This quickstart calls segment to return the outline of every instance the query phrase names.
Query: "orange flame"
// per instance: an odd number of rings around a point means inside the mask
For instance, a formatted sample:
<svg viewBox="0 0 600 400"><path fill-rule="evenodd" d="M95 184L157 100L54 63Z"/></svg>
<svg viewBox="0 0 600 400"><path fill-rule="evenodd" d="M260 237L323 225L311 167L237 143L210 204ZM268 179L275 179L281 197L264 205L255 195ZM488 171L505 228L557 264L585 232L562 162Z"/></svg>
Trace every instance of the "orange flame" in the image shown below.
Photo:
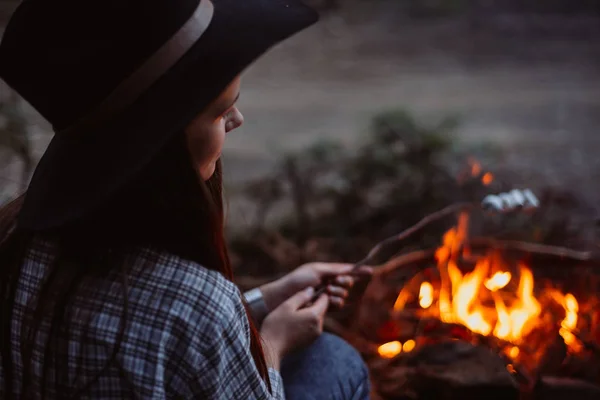
<svg viewBox="0 0 600 400"><path fill-rule="evenodd" d="M419 295L419 303L421 307L425 309L430 307L432 305L433 301L433 286L428 282L423 282L421 285Z"/></svg>
<svg viewBox="0 0 600 400"><path fill-rule="evenodd" d="M416 342L413 340L408 340L403 344L399 341L394 341L385 343L378 347L378 353L381 357L386 358L394 358L399 354L403 352L408 353L414 350L416 346Z"/></svg>
<svg viewBox="0 0 600 400"><path fill-rule="evenodd" d="M472 158L469 162L471 167L471 174L474 178L475 177L480 175L482 170L481 165L477 160L473 159Z"/></svg>
<svg viewBox="0 0 600 400"><path fill-rule="evenodd" d="M565 316L561 323L561 327L559 333L567 345L576 352L580 351L582 347L578 340L572 332L577 328L579 305L575 297L570 292L565 295L554 289L551 294L555 301L563 306L565 312Z"/></svg>
<svg viewBox="0 0 600 400"><path fill-rule="evenodd" d="M489 172L487 172L482 176L481 181L485 186L487 186L491 184L493 182L494 178L493 174Z"/></svg>
<svg viewBox="0 0 600 400"><path fill-rule="evenodd" d="M494 175L489 172L485 172L482 177L481 175L483 171L481 164L476 159L470 159L469 161L471 177L477 177L481 176L481 181L483 185L487 186L491 184L494 180Z"/></svg>
<svg viewBox="0 0 600 400"><path fill-rule="evenodd" d="M384 344L378 347L378 351L379 355L385 358L392 358L402 352L402 344L398 341L393 341Z"/></svg>
<svg viewBox="0 0 600 400"><path fill-rule="evenodd" d="M409 340L405 342L402 348L403 351L409 353L407 352L411 352L416 346L416 342L413 340Z"/></svg>
<svg viewBox="0 0 600 400"><path fill-rule="evenodd" d="M513 359L517 359L520 351L518 345L522 344L529 333L542 322L542 307L535 295L535 283L532 271L523 262L517 263L516 269L511 273L509 268L497 254L489 254L478 259L472 271L463 273L458 266L459 255L464 251L468 230L468 215L461 212L457 225L446 232L443 237L443 244L436 250L435 257L440 275L439 292L434 299L434 286L429 282L422 282L419 289L419 306L444 322L462 324L473 332L483 335L492 335L514 344L506 353ZM582 347L573 333L577 326L579 307L577 300L572 294L564 295L556 290L550 293L553 299L565 309L565 315L559 332L570 349L577 351ZM401 311L413 296L408 292L412 289L405 287L399 294L393 310ZM406 353L410 347L406 342L403 349Z"/></svg>
<svg viewBox="0 0 600 400"><path fill-rule="evenodd" d="M510 272L507 271L503 272L498 272L493 275L490 279L486 280L485 284L484 284L486 288L493 292L503 288L510 282L512 276L511 276Z"/></svg>

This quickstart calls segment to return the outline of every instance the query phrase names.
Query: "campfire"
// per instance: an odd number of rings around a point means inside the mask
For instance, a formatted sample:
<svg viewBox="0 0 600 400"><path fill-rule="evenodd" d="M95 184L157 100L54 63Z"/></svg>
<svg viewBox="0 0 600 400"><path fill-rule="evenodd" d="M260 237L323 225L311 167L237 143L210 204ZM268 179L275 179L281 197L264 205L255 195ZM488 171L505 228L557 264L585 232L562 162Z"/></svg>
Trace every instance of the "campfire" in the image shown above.
<svg viewBox="0 0 600 400"><path fill-rule="evenodd" d="M547 286L535 293L536 284L532 271L524 261L507 262L499 251L491 250L481 256L471 255L465 245L468 229L468 215L463 212L459 218L458 226L449 230L444 236L442 245L435 252L438 276L436 281L423 280L422 276L417 276L402 289L393 306L394 316L408 311L421 318L435 318L447 324L457 324L478 335L491 336L507 344L507 356L516 361L529 356L535 359L526 361L538 362L534 354L523 355L520 348L536 330L544 329L543 335L551 342L553 337L550 331L554 327L574 354L582 350L582 345L572 332L577 328L579 305L574 295ZM401 346L395 341L381 345L378 350L381 357L391 358L401 352L413 349L414 339ZM464 268L460 268L461 263L475 265L470 272L463 273Z"/></svg>
<svg viewBox="0 0 600 400"><path fill-rule="evenodd" d="M505 261L499 252L491 251L480 257L469 256L469 251L464 246L467 232L468 214L461 213L457 227L450 230L444 235L443 244L436 251L435 255L439 276L438 282L421 281L418 277L408 284L399 294L392 310L397 313L410 309L422 317L435 318L450 324L459 324L476 334L494 337L514 345L509 352L511 358L518 358L520 353L518 346L523 344L534 330L552 321L553 325L560 326L558 331L571 351L581 351L581 345L572 333L577 327L579 307L577 300L571 293L563 293L557 289L547 288L537 296L534 292L535 284L533 273L522 260L511 264ZM462 258L471 258L470 262L475 264L472 271L464 274L459 266ZM561 321L553 321L557 314L551 312L557 305L563 308L564 316ZM386 358L395 355L386 344L381 346L379 353ZM411 302L418 307L410 308Z"/></svg>
<svg viewBox="0 0 600 400"><path fill-rule="evenodd" d="M475 210L472 206L457 204L425 218L420 224L387 241L402 240L434 221L457 212L456 224L444 233L437 248L398 252L386 262L378 266L352 318L349 329L330 321L329 328L339 333L359 349L369 364L375 389L373 398L391 399L454 398L477 398L490 395L495 398L539 398L550 399L572 397L580 399L600 397L600 351L600 316L596 291L576 291L572 283L582 277L590 283L595 280L596 263L591 253L532 243L503 241L488 237L479 238L470 234L470 220ZM553 278L549 271L555 268L569 268L572 282ZM488 174L485 181L493 178Z"/></svg>

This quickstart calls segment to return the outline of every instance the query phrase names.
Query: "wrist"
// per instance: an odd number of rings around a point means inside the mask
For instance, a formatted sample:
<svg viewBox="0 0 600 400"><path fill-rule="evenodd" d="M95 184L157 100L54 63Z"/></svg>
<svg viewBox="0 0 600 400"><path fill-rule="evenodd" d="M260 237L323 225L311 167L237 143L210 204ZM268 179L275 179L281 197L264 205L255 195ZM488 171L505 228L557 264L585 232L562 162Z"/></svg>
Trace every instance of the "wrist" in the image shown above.
<svg viewBox="0 0 600 400"><path fill-rule="evenodd" d="M266 305L263 292L262 292L261 288L255 288L244 293L245 299L249 307L249 310L254 320L259 327L270 311L269 307Z"/></svg>
<svg viewBox="0 0 600 400"><path fill-rule="evenodd" d="M259 287L263 295L263 298L269 312L273 311L275 309L280 305L287 300L286 296L288 293L287 283L285 277L272 281Z"/></svg>

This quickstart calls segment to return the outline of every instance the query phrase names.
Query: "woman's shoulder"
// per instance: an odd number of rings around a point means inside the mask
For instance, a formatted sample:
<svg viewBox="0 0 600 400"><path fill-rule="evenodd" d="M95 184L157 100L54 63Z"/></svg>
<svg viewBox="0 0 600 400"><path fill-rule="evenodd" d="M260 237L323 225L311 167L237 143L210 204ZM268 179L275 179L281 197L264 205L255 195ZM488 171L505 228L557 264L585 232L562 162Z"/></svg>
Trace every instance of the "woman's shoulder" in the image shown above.
<svg viewBox="0 0 600 400"><path fill-rule="evenodd" d="M135 252L131 273L133 287L130 293L135 296L136 290L139 294L152 294L152 298L159 299L159 304L153 305L177 318L188 316L191 318L207 317L211 320L226 321L239 316L241 301L241 293L235 284L224 277L221 273L207 268L195 262L167 252L144 248Z"/></svg>
<svg viewBox="0 0 600 400"><path fill-rule="evenodd" d="M144 247L132 249L127 252L127 300L130 313L135 314L140 323L150 326L165 327L184 324L201 325L205 322L214 325L220 322L225 323L239 317L243 311L243 306L240 292L236 285L220 273L169 252ZM120 309L123 302L122 294L123 284L121 268L115 268L106 275L84 282L81 291L85 295L80 304L92 310ZM41 282L57 252L56 242L43 238L35 238L29 250L28 260L24 265L23 272L29 282Z"/></svg>

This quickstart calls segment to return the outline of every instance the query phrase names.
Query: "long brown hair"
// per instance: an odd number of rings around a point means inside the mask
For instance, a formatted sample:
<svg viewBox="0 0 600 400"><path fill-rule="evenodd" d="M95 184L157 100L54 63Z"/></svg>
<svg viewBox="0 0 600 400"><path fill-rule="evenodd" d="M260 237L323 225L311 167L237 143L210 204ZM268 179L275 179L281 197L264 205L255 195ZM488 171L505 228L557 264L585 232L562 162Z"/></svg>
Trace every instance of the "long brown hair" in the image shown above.
<svg viewBox="0 0 600 400"><path fill-rule="evenodd" d="M224 236L224 210L222 196L222 178L220 161L213 176L208 182L200 182L193 168L183 133L171 140L149 166L106 204L86 217L62 227L45 232L23 232L15 224L22 197L0 209L0 237L4 239L0 244L0 355L4 377L4 387L7 398L15 398L16 388L12 358L11 327L20 267L33 237L40 234L58 242L58 254L39 292L34 313L24 320L21 332L21 356L24 363L21 392L23 399L31 396L37 390L42 397L51 383L55 393L69 393L72 398L80 397L114 361L119 351L127 319L127 254L132 248L141 246L169 252L221 273L229 280L234 280ZM72 295L85 277L118 269L122 278L124 307L118 339L114 346L111 359L95 379L77 388L70 387L67 383L68 360L56 351L56 335L69 329L68 305ZM34 382L31 364L31 351L42 319L48 315L52 316L45 352L41 382ZM257 328L248 314L251 336L251 353L261 376L271 391L267 368ZM48 370L52 362L55 370L54 381L48 382Z"/></svg>

